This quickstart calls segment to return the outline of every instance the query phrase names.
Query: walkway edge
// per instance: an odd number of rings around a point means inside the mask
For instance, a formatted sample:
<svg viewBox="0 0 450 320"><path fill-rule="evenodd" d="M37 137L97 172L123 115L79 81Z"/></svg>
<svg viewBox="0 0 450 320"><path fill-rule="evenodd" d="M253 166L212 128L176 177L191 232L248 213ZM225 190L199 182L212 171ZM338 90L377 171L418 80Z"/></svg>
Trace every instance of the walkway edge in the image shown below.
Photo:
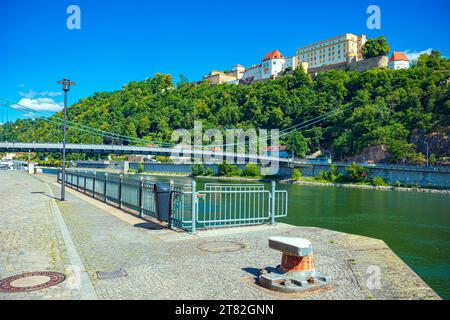
<svg viewBox="0 0 450 320"><path fill-rule="evenodd" d="M69 257L71 264L80 268L80 294L83 300L92 300L97 299L96 293L88 274L85 268L81 258L76 248L69 231L65 223L61 212L55 200L51 198L51 208L56 222L61 232ZM49 184L45 183L50 195L54 195Z"/></svg>

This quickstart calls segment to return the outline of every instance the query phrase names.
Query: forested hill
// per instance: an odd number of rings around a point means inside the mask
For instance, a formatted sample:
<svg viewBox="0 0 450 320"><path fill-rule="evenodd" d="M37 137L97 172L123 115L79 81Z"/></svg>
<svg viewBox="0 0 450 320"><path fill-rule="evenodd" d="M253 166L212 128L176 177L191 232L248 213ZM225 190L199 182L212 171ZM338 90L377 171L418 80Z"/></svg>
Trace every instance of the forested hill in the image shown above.
<svg viewBox="0 0 450 320"><path fill-rule="evenodd" d="M450 124L450 101L449 96L450 60L442 57L438 51L429 55L422 55L410 70L393 70L375 69L362 73L346 71L330 71L319 74L314 80L300 69L295 70L294 74L250 85L224 85L211 86L205 83L181 83L174 87L171 75L157 75L144 81L131 82L118 91L110 93L102 92L81 100L69 108L68 115L70 121L116 133L150 140L169 141L174 128L192 128L194 120L202 120L204 129L211 127L228 128L239 127L276 128L283 129L316 117L338 108L343 108L342 113L295 134L288 135L284 142L299 155L308 155L321 148L332 151L336 158L358 154L366 147L385 143L392 153L392 161L406 159L411 163L420 158L414 145L410 144L412 134L416 132L428 133L438 131L446 131ZM37 141L55 141L55 136L42 120L34 124L33 139ZM30 127L30 120L19 120L14 126L16 140L27 141ZM83 138L78 134L69 132L69 141L76 142Z"/></svg>

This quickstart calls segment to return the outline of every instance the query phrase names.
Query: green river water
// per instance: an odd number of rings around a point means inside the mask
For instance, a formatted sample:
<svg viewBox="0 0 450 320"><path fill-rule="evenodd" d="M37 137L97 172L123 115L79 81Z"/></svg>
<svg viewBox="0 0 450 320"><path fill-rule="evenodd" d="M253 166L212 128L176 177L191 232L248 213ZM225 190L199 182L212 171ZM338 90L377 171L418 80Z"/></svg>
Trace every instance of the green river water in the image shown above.
<svg viewBox="0 0 450 320"><path fill-rule="evenodd" d="M450 299L449 281L450 271L450 196L443 194L356 189L337 187L327 187L292 185L277 185L278 189L289 190L289 208L288 216L283 222L300 226L311 226L318 227L381 239L429 285L444 299ZM178 183L190 183L191 178L169 177ZM205 180L197 179L199 191L204 182L217 182L209 179ZM168 177L157 177L152 176L151 180L168 181ZM225 184L238 182L220 181ZM270 188L268 183L265 188Z"/></svg>

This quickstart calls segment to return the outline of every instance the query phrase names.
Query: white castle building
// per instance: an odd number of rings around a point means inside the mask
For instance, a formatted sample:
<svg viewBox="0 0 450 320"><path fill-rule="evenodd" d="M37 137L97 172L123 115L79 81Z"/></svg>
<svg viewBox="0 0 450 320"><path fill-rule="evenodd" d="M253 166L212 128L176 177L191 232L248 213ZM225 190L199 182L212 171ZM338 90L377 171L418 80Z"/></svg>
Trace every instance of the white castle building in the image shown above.
<svg viewBox="0 0 450 320"><path fill-rule="evenodd" d="M286 58L281 54L279 50L275 50L266 54L259 65L253 66L245 71L242 79L248 81L254 81L263 80L275 77L284 71L289 70L293 70L297 68L299 64L298 56L294 56ZM301 63L305 71L307 71L307 63Z"/></svg>
<svg viewBox="0 0 450 320"><path fill-rule="evenodd" d="M389 60L388 67L390 69L396 70L399 69L406 69L410 68L410 62L407 56L402 52L393 52Z"/></svg>

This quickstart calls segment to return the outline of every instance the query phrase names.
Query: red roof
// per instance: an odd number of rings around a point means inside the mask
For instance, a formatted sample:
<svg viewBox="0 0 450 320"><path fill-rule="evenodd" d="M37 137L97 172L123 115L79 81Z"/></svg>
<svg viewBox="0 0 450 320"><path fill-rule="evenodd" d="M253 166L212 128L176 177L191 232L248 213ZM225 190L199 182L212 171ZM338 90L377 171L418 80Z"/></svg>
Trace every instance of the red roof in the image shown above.
<svg viewBox="0 0 450 320"><path fill-rule="evenodd" d="M275 50L266 54L262 61L265 61L273 59L277 59L284 58L283 55L278 51L280 50Z"/></svg>
<svg viewBox="0 0 450 320"><path fill-rule="evenodd" d="M393 52L389 61L391 62L396 61L409 61L409 60L405 53L401 52Z"/></svg>

